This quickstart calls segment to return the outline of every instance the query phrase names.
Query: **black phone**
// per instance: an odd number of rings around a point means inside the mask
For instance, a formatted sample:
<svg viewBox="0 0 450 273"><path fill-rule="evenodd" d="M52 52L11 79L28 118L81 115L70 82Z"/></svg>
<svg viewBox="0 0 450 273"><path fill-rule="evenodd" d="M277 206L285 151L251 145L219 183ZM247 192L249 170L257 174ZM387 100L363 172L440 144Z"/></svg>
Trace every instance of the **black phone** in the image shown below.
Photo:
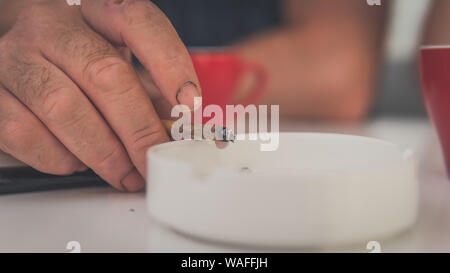
<svg viewBox="0 0 450 273"><path fill-rule="evenodd" d="M6 168L0 168L0 195L22 193L30 192L54 190L86 187L103 186L107 186L107 183L98 176L91 170L84 172L66 176L60 176L45 174L37 171L29 167L10 167Z"/></svg>

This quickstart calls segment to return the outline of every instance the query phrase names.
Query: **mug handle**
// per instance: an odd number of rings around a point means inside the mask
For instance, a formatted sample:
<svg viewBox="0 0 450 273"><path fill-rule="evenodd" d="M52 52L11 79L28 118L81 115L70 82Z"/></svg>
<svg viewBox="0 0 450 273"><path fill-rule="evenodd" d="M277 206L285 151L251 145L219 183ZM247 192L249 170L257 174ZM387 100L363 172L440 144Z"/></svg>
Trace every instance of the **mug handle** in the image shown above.
<svg viewBox="0 0 450 273"><path fill-rule="evenodd" d="M248 105L256 102L263 95L266 90L268 79L268 75L266 69L262 65L255 63L244 63L242 67L243 71L242 75L252 74L256 75L256 84L248 91L248 95L242 99L244 105Z"/></svg>

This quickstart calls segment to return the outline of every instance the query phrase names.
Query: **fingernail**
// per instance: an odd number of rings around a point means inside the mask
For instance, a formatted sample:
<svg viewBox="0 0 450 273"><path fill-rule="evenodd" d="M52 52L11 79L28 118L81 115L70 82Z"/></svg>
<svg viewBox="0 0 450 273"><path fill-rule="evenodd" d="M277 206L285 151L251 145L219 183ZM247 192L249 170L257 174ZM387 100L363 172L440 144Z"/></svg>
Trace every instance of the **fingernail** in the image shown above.
<svg viewBox="0 0 450 273"><path fill-rule="evenodd" d="M122 179L121 184L124 189L128 192L136 192L143 188L145 184L145 182L141 175L139 174L135 168L126 176L126 177Z"/></svg>
<svg viewBox="0 0 450 273"><path fill-rule="evenodd" d="M192 82L188 81L190 82L187 82L182 86L177 94L177 100L179 104L182 104L187 106L193 111L195 110L194 99L196 97L201 97L200 93L198 89L197 85Z"/></svg>

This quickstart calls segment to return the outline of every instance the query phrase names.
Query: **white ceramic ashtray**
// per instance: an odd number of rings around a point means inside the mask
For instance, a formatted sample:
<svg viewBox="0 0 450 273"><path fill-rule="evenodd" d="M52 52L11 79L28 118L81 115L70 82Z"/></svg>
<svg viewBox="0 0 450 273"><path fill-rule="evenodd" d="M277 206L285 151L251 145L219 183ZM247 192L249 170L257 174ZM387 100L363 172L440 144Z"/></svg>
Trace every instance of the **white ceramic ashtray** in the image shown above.
<svg viewBox="0 0 450 273"><path fill-rule="evenodd" d="M415 160L411 151L402 149L393 144L372 138L345 135L304 133L280 133L279 150L272 152L260 152L260 141L240 140L220 151L213 143L202 141L184 141L168 143L151 148L148 153L148 178L147 203L150 214L159 222L180 232L203 239L240 245L294 247L319 247L378 240L401 231L413 225L417 215L418 193Z"/></svg>

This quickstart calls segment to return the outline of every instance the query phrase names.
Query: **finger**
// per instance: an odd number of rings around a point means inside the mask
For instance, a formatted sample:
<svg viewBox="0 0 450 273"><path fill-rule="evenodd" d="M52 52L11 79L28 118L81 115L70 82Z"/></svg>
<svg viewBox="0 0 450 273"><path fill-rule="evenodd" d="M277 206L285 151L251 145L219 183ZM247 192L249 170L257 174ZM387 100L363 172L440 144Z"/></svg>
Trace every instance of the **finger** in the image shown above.
<svg viewBox="0 0 450 273"><path fill-rule="evenodd" d="M143 178L136 172L124 148L89 101L78 88L64 73L42 58L33 56L16 56L15 63L0 67L0 81L39 118L64 146L85 164L91 168L105 180L118 189L122 190L135 191L141 188L144 184ZM15 67L5 71L4 67Z"/></svg>
<svg viewBox="0 0 450 273"><path fill-rule="evenodd" d="M164 96L172 106L180 103L189 106L192 110L194 106L194 97L201 96L200 86L189 54L172 25L164 14L152 3L146 0L98 0L96 1L86 1L81 8L82 13L91 26L110 40L120 45L125 45L130 48L137 58L149 72Z"/></svg>
<svg viewBox="0 0 450 273"><path fill-rule="evenodd" d="M29 110L13 96L0 86L0 149L10 155L39 171L56 175L67 175L79 171L86 170L86 166L81 162L62 145Z"/></svg>
<svg viewBox="0 0 450 273"><path fill-rule="evenodd" d="M150 98L155 109L161 119L172 119L171 113L172 107L168 101L164 97L161 93L159 89L153 81L150 76L148 72L144 69L140 69L136 69L136 70L143 86L147 94Z"/></svg>
<svg viewBox="0 0 450 273"><path fill-rule="evenodd" d="M168 137L151 102L131 64L126 61L112 45L101 37L82 22L78 22L76 29L70 24L60 26L56 25L47 31L49 38L39 42L40 49L46 58L65 72L87 95L101 113L125 147L132 161L142 176L146 176L146 151L153 145L169 141ZM51 39L51 37L61 37L58 39Z"/></svg>

